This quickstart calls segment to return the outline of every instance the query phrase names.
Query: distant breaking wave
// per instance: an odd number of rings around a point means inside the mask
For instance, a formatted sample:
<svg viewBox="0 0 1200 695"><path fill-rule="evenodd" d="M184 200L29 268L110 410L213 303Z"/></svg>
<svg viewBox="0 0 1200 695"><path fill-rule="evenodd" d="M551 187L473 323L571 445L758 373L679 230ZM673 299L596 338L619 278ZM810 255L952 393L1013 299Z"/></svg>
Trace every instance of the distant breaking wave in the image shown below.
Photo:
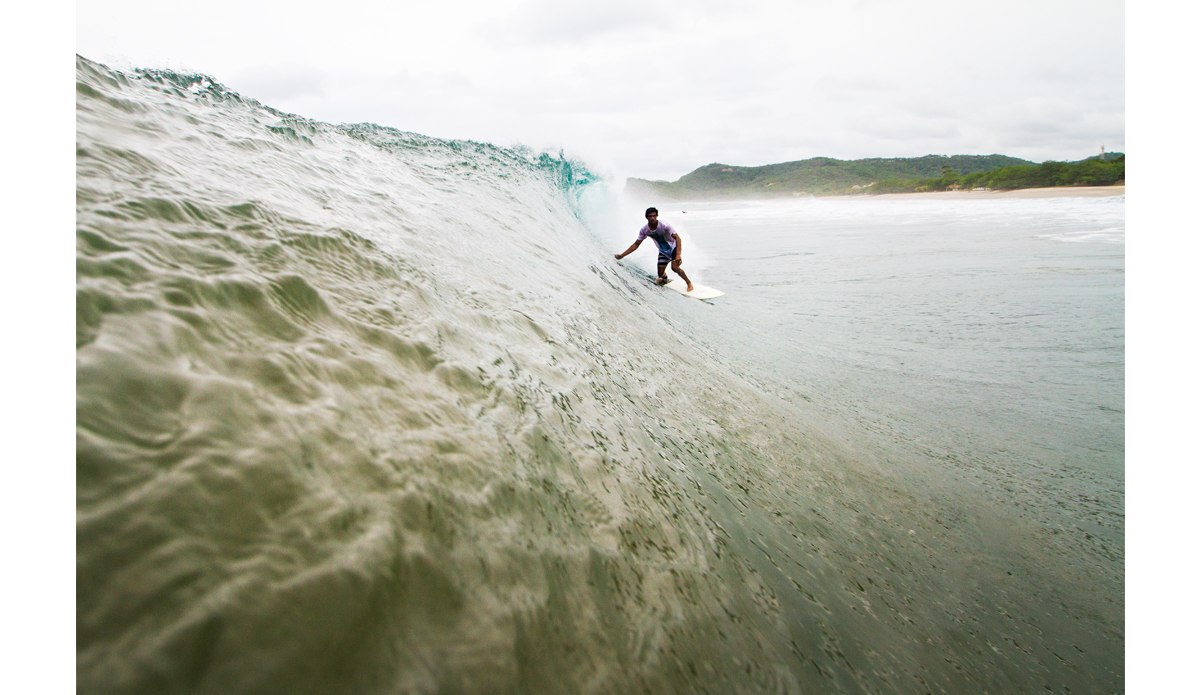
<svg viewBox="0 0 1200 695"><path fill-rule="evenodd" d="M933 512L901 480L882 476L812 418L761 393L666 322L661 297L637 272L614 264L605 237L606 183L568 157L427 137L370 124L332 125L286 114L229 91L210 77L152 70L123 73L77 58L77 680L80 693L326 693L923 692L1040 691L1047 672L1076 692L1115 689L1121 678L1069 650L1075 633L1055 633L985 606L1005 578L993 555L946 528L959 503L947 496ZM960 586L953 572L995 568ZM1010 582L1016 614L1025 593Z"/></svg>

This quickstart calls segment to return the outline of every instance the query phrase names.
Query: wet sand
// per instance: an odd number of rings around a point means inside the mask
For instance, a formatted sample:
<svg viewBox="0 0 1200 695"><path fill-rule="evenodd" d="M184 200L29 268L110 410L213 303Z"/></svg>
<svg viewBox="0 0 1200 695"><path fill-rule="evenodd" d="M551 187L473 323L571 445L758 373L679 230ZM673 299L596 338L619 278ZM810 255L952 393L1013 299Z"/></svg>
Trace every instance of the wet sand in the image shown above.
<svg viewBox="0 0 1200 695"><path fill-rule="evenodd" d="M878 198L933 198L962 200L969 199L1024 198L1094 197L1103 197L1125 195L1125 185L1120 186L1062 187L1023 189L1004 191L952 191L882 194L871 197Z"/></svg>

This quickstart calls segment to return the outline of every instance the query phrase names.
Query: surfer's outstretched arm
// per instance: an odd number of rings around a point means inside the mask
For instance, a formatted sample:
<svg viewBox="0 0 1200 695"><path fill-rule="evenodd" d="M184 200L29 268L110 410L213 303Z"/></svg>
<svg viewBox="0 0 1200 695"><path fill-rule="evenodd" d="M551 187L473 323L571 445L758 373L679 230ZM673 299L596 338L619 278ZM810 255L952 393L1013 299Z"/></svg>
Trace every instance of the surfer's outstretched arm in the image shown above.
<svg viewBox="0 0 1200 695"><path fill-rule="evenodd" d="M615 258L619 260L628 255L638 248L642 242L642 239L637 239L628 249L623 252L619 254L615 254Z"/></svg>

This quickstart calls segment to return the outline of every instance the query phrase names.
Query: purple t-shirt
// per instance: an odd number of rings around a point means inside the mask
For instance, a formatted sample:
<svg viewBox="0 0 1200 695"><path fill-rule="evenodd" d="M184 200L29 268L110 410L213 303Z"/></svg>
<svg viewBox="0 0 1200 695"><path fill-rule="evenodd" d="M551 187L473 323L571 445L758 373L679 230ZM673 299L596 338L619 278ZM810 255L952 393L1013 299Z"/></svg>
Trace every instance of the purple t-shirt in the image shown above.
<svg viewBox="0 0 1200 695"><path fill-rule="evenodd" d="M673 258L676 242L673 234L675 230L667 223L659 221L656 229L652 231L647 223L639 232L637 240L640 241L648 237L652 238L657 245L661 253Z"/></svg>

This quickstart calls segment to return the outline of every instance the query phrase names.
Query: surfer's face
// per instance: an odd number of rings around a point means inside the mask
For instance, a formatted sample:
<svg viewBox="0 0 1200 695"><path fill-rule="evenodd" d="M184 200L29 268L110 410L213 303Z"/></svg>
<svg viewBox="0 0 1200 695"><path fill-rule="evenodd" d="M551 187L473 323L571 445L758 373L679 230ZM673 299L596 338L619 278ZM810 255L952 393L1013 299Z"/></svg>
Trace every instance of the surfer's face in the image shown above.
<svg viewBox="0 0 1200 695"><path fill-rule="evenodd" d="M645 215L649 225L652 229L657 227L658 213L656 212L652 212Z"/></svg>

